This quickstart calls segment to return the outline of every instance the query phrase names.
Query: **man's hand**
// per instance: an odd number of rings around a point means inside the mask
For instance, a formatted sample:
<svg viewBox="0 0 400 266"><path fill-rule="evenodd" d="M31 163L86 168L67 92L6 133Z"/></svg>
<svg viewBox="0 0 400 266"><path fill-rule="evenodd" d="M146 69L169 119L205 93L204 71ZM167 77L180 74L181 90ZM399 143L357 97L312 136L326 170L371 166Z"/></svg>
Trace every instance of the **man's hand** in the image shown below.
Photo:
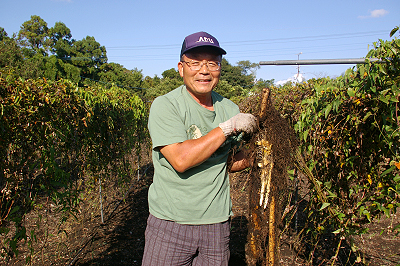
<svg viewBox="0 0 400 266"><path fill-rule="evenodd" d="M224 122L219 124L219 126L222 130L225 136L226 137L227 137L238 132L253 133L257 126L257 118L251 114L245 113L240 113Z"/></svg>

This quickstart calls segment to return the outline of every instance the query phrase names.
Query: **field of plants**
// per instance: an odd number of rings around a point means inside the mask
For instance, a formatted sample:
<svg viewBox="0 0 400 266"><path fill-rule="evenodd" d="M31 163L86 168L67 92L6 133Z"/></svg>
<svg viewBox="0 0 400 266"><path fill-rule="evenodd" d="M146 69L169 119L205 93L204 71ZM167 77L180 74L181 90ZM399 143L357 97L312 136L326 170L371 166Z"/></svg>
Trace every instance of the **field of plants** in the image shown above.
<svg viewBox="0 0 400 266"><path fill-rule="evenodd" d="M151 161L149 157L150 142L146 126L150 100L131 87L126 88L110 83L106 85L94 82L74 81L64 78L26 77L20 74L21 66L0 64L0 155L0 250L0 265L44 264L97 265L103 263L93 257L100 254L93 251L91 263L85 264L74 257L79 256L84 248L102 238L93 229L109 222L117 209L122 222L124 218L134 224L140 223L136 231L131 226L120 240L135 247L136 265L140 265L140 252L143 245L142 228L146 218L146 189L151 181ZM298 84L289 83L280 87L270 86L274 107L292 128L299 141L299 149L291 155L293 166L289 169L290 197L297 198L286 205L280 229L286 233L296 223L290 249L305 265L368 265L370 259L356 240L370 234L368 230L381 220L397 216L400 203L400 41L396 38L390 41L379 40L366 56L366 63L350 68L341 77L312 79ZM233 92L240 84L231 85L227 78L218 89L222 93L239 103L248 97L248 90L242 88L240 95ZM177 73L169 71L162 80L147 80L155 89L167 85L173 87L180 82L172 77ZM379 232L398 242L400 231L399 218ZM390 250L383 265L400 265L400 254ZM247 185L238 181L241 185L233 189L234 203L244 195L239 192ZM128 257L117 237L111 245L118 246L120 257ZM240 208L245 221L248 214L242 200ZM236 220L233 232L247 223ZM259 95L259 83L252 92L256 100ZM128 209L128 202L135 202L136 209ZM367 58L379 58L383 62L369 62ZM121 261L120 265L132 265L132 261ZM233 247L245 242L242 237ZM237 184L235 174L232 178L232 185ZM11 40L2 38L3 45ZM249 65L242 65L242 69L249 69ZM391 34L397 34L398 26Z"/></svg>
<svg viewBox="0 0 400 266"><path fill-rule="evenodd" d="M384 217L395 215L399 206L400 186L400 138L399 101L400 97L399 43L398 39L391 41L379 41L365 58L373 57L382 59L384 63L369 63L348 69L343 76L333 79L329 78L310 80L303 84L282 87L276 96L281 112L293 125L301 142L300 151L305 161L295 161L298 171L306 176L311 190L307 194L307 203L302 211L306 214L306 223L299 233L299 241L306 241L310 253L306 252L310 261L315 250L313 247L323 243L327 233L336 237L332 240L336 245L336 251L329 262L334 263L344 245L349 245L355 256L353 263L366 263L361 253L356 252L361 247L354 244L353 237L368 233L368 225ZM386 229L395 236L399 237L400 225L398 221ZM394 264L382 264L385 265L396 265L400 262L399 253L395 253Z"/></svg>

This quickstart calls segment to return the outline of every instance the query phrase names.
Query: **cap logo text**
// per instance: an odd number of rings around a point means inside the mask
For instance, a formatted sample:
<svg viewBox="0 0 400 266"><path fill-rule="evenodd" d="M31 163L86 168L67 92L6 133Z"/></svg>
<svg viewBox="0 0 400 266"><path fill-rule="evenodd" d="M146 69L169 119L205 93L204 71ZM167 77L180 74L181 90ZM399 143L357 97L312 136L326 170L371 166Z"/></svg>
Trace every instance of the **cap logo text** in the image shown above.
<svg viewBox="0 0 400 266"><path fill-rule="evenodd" d="M207 42L215 44L214 43L212 38L203 37L199 37L199 40L195 42Z"/></svg>

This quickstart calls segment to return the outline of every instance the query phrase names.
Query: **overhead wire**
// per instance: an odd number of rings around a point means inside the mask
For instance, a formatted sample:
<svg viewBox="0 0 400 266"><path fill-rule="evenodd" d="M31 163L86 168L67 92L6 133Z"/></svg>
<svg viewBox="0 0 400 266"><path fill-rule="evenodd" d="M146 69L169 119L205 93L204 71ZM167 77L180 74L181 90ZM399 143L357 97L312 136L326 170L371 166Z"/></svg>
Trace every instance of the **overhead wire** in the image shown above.
<svg viewBox="0 0 400 266"><path fill-rule="evenodd" d="M330 34L318 35L290 37L264 39L240 41L230 41L224 42L224 47L231 47L229 54L229 58L243 57L250 58L262 56L266 55L271 56L282 56L291 54L289 51L299 50L299 49L303 50L307 49L311 51L316 49L330 47L336 47L360 45L364 44L366 46L370 44L366 43L362 43L358 42L354 43L337 44L319 45L310 45L299 47L261 48L253 49L249 50L244 48L246 46L258 46L268 44L284 43L289 45L294 42L297 44L301 43L332 40L345 39L353 39L365 37L379 36L388 31L384 30L378 30L376 31L347 33L339 34ZM159 61L171 60L176 58L176 50L180 49L180 44L168 44L164 45L155 45L147 46L143 45L133 46L115 46L107 47L107 51L126 51L126 54L108 55L112 58L115 58L119 61L142 61L144 60ZM131 55L127 52L135 50L139 50L144 51L149 50L153 51L149 54L143 53L136 55ZM154 50L166 51L171 49L175 50L173 53L154 53ZM327 51L327 52L355 50L354 49L338 50L336 49ZM313 51L309 53L316 53L320 51ZM287 53L282 53L282 51L288 51ZM270 53L274 51L279 53Z"/></svg>
<svg viewBox="0 0 400 266"><path fill-rule="evenodd" d="M307 41L326 40L337 39L350 38L363 37L374 36L378 34L386 33L386 31L374 31L372 32L355 33L339 34L323 35L311 36L307 36L287 37L283 38L265 39L261 40L245 41L231 42L227 42L224 44L229 45L231 44L229 43L233 43L236 44L231 46L243 45L247 43L249 45L253 45L257 43L277 43L291 41L299 42L300 41Z"/></svg>
<svg viewBox="0 0 400 266"><path fill-rule="evenodd" d="M304 36L288 37L280 38L262 39L258 40L238 41L230 41L224 42L224 46L233 46L252 45L266 43L272 43L292 41L297 41L295 42L304 41L326 40L337 39L350 38L363 37L374 36L378 34L387 33L387 31L379 30L380 31L362 32L356 33L334 34L324 35ZM175 49L180 47L180 44L167 44L165 45L149 45L127 46L115 46L105 47L109 50L143 50L166 49Z"/></svg>

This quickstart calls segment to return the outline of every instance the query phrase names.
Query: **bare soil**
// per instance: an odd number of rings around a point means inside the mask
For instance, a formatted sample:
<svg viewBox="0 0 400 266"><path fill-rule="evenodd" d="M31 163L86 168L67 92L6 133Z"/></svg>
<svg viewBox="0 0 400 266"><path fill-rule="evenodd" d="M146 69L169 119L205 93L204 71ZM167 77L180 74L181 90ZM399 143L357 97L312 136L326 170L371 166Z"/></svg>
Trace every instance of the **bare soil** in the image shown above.
<svg viewBox="0 0 400 266"><path fill-rule="evenodd" d="M37 232L37 241L33 246L35 250L31 261L31 265L73 265L78 266L101 265L141 265L141 261L144 247L144 234L148 213L147 194L148 188L152 181L152 169L150 164L141 169L145 174L141 176L139 181L134 180L125 198L119 190L112 193L112 187L107 188L107 193L103 199L104 213L102 222L98 204L99 200L97 191L87 192L86 197L82 203L82 209L75 219L70 219L60 227L59 216L55 210L56 207L44 200L41 208L37 208L27 217L25 222L28 228L34 228ZM373 224L368 234L354 239L355 243L363 252L359 264L356 258L351 261L338 261L337 265L386 265L391 266L400 265L400 236L395 236L391 229L400 222L400 215L396 214ZM245 258L245 247L247 239L248 211L248 181L240 174L231 175L231 188L234 216L231 222L231 257L229 265L246 265ZM298 254L293 245L295 237L293 232L287 231L281 236L280 249L280 265L309 265L307 259ZM0 260L0 265L25 265L28 252L26 245L22 245L24 251L10 261ZM316 259L312 265L328 265L324 259ZM327 249L332 248L326 243Z"/></svg>

